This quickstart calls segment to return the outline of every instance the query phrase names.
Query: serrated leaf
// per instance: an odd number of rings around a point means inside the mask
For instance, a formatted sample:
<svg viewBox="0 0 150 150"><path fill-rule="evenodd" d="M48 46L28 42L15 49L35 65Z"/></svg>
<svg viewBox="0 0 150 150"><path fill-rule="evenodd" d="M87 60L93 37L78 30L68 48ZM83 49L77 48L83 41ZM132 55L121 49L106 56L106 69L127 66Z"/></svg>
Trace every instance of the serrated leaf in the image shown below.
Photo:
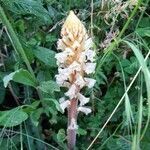
<svg viewBox="0 0 150 150"><path fill-rule="evenodd" d="M1 126L10 127L16 126L20 124L28 118L28 117L27 113L24 112L21 107L16 107L16 108L6 111L0 111L0 124Z"/></svg>
<svg viewBox="0 0 150 150"><path fill-rule="evenodd" d="M56 62L55 56L55 52L46 48L42 47L35 47L37 48L33 50L35 56L46 65L50 67L57 67Z"/></svg>
<svg viewBox="0 0 150 150"><path fill-rule="evenodd" d="M58 84L54 81L50 80L51 81L45 81L40 83L40 86L38 86L39 89L46 93L54 93L55 91L59 92L60 90L60 88Z"/></svg>
<svg viewBox="0 0 150 150"><path fill-rule="evenodd" d="M3 78L4 86L5 87L7 87L8 83L12 80L16 82L24 84L30 86L36 87L36 81L34 77L26 70L22 69L20 69L16 71L11 73L8 75L7 75Z"/></svg>

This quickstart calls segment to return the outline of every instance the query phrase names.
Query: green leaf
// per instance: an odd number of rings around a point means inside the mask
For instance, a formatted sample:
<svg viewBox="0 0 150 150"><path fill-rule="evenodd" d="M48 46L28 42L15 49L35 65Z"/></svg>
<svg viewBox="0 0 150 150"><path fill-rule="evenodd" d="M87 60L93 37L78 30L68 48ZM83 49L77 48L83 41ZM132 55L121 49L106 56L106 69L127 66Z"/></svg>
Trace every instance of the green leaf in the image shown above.
<svg viewBox="0 0 150 150"><path fill-rule="evenodd" d="M47 23L51 23L52 21L48 12L43 6L42 2L40 1L42 0L35 0L37 1L33 0L2 0L3 4L7 6L7 10L8 9L14 13L17 14L21 14L25 15L26 14L30 14L34 15L39 18L43 20L43 21Z"/></svg>
<svg viewBox="0 0 150 150"><path fill-rule="evenodd" d="M146 37L144 36L150 37L150 27L145 27L147 28L138 28L136 31L136 33L140 35L142 37Z"/></svg>
<svg viewBox="0 0 150 150"><path fill-rule="evenodd" d="M35 47L37 48L33 50L35 57L36 57L46 65L50 67L57 67L56 62L55 56L55 52L46 48L42 47Z"/></svg>
<svg viewBox="0 0 150 150"><path fill-rule="evenodd" d="M78 128L77 134L78 133L80 135L86 135L87 133L87 131L81 128Z"/></svg>
<svg viewBox="0 0 150 150"><path fill-rule="evenodd" d="M65 130L64 129L60 129L58 132L57 136L58 142L62 142L66 139Z"/></svg>
<svg viewBox="0 0 150 150"><path fill-rule="evenodd" d="M58 111L62 112L62 111L58 102L56 99L49 98L45 98L44 100L43 98L43 102L46 104L48 104L46 105L51 107L51 103L53 103Z"/></svg>
<svg viewBox="0 0 150 150"><path fill-rule="evenodd" d="M16 108L6 111L0 111L0 124L1 126L10 127L16 126L20 124L28 118L28 117L27 113L24 112L21 107L16 107Z"/></svg>
<svg viewBox="0 0 150 150"><path fill-rule="evenodd" d="M46 93L54 93L55 91L59 92L60 91L60 87L58 85L55 81L49 80L51 81L45 81L40 83L40 86L38 86L39 89Z"/></svg>
<svg viewBox="0 0 150 150"><path fill-rule="evenodd" d="M23 107L23 111L29 114L33 112L35 110L37 110L35 109L39 106L40 102L41 101L37 100L35 101L31 104L24 108Z"/></svg>
<svg viewBox="0 0 150 150"><path fill-rule="evenodd" d="M36 83L37 84L35 79L28 71L23 69L20 69L16 71L11 73L8 75L7 75L3 78L4 86L5 87L7 87L8 83L12 80L16 82L24 84L30 86L36 87Z"/></svg>
<svg viewBox="0 0 150 150"><path fill-rule="evenodd" d="M35 110L34 110L31 115L31 119L33 124L36 126L38 126L39 122L39 119L40 117L43 112L43 108L39 108Z"/></svg>

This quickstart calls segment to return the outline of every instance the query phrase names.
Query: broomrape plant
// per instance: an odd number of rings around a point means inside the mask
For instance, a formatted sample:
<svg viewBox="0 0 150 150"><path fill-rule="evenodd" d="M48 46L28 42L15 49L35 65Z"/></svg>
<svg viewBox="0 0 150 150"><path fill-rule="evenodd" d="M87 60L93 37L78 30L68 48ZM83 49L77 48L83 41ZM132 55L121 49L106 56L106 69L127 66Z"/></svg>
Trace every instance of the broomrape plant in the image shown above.
<svg viewBox="0 0 150 150"><path fill-rule="evenodd" d="M86 114L87 116L90 112L91 114L91 109L85 106L83 106L89 102L89 98L84 96L81 90L85 87L92 88L97 80L88 77L89 74L94 73L96 65L95 61L95 57L96 53L92 49L93 43L91 38L87 35L87 31L82 23L74 13L75 12L71 11L65 22L62 28L61 33L61 39L58 40L58 50L61 50L62 52L56 54L55 58L57 59L58 70L58 74L56 76L56 81L61 87L65 87L69 90L65 93L64 92L64 97L60 98L59 103L60 101L60 106L63 112L67 107L68 111L68 126L67 130L68 138L68 149L74 149L74 148L76 141L76 130L78 129L77 120L77 116L80 111Z"/></svg>

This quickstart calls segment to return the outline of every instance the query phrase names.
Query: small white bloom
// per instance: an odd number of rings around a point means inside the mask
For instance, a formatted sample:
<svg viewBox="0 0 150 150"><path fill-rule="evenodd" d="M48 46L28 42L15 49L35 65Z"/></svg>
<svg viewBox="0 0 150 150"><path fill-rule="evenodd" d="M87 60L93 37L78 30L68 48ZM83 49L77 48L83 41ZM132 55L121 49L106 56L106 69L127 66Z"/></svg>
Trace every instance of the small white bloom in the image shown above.
<svg viewBox="0 0 150 150"><path fill-rule="evenodd" d="M58 68L58 72L62 77L63 75L65 79L66 77L66 81L68 79L70 74L71 74L68 70L68 68L62 69L63 68Z"/></svg>
<svg viewBox="0 0 150 150"><path fill-rule="evenodd" d="M83 78L79 73L78 75L77 73L76 78L75 84L81 87L80 88L80 89L84 87L86 83Z"/></svg>
<svg viewBox="0 0 150 150"><path fill-rule="evenodd" d="M86 107L78 107L78 111L80 111L86 114L87 116L90 112L91 114L91 109Z"/></svg>
<svg viewBox="0 0 150 150"><path fill-rule="evenodd" d="M79 61L81 64L85 62L86 61L85 52L81 52L80 56L79 57Z"/></svg>
<svg viewBox="0 0 150 150"><path fill-rule="evenodd" d="M94 58L96 54L95 51L88 49L89 50L85 50L85 53L86 59L92 62L96 60Z"/></svg>
<svg viewBox="0 0 150 150"><path fill-rule="evenodd" d="M65 100L64 96L63 98L62 96L59 100L59 103L63 103Z"/></svg>
<svg viewBox="0 0 150 150"><path fill-rule="evenodd" d="M86 50L90 49L93 45L92 38L90 38L86 40L84 46L84 50Z"/></svg>
<svg viewBox="0 0 150 150"><path fill-rule="evenodd" d="M75 98L77 93L77 88L75 84L72 84L70 88L65 94L67 96L71 99Z"/></svg>
<svg viewBox="0 0 150 150"><path fill-rule="evenodd" d="M82 106L89 102L89 98L87 98L83 95L79 93L78 94L78 98L80 102L80 106Z"/></svg>
<svg viewBox="0 0 150 150"><path fill-rule="evenodd" d="M64 102L60 103L60 107L63 111L64 114L64 110L70 105L70 101L68 100L66 101L62 101Z"/></svg>
<svg viewBox="0 0 150 150"><path fill-rule="evenodd" d="M68 72L73 73L75 71L80 71L81 69L81 65L75 61L68 67Z"/></svg>
<svg viewBox="0 0 150 150"><path fill-rule="evenodd" d="M57 84L61 86L65 81L67 79L63 77L65 76L63 76L59 74L57 75L55 75L56 81Z"/></svg>
<svg viewBox="0 0 150 150"><path fill-rule="evenodd" d="M62 41L60 38L57 43L57 49L62 50L63 50L67 47L66 46Z"/></svg>
<svg viewBox="0 0 150 150"><path fill-rule="evenodd" d="M87 74L94 73L96 65L96 63L86 63L84 66L83 70L84 68L84 70Z"/></svg>
<svg viewBox="0 0 150 150"><path fill-rule="evenodd" d="M74 53L70 48L66 48L65 51L61 52L56 54L55 57L57 60L57 65L59 65L65 62L68 56L70 56L74 55Z"/></svg>
<svg viewBox="0 0 150 150"><path fill-rule="evenodd" d="M57 60L57 65L61 65L60 64L65 62L67 57L67 55L63 52L59 53L58 52L55 56L55 57Z"/></svg>
<svg viewBox="0 0 150 150"><path fill-rule="evenodd" d="M58 70L59 74L55 75L57 84L61 86L63 85L66 80L68 80L69 75L67 71L67 69L63 69L59 68Z"/></svg>
<svg viewBox="0 0 150 150"><path fill-rule="evenodd" d="M89 78L84 78L86 83L86 86L89 88L91 88L95 85L96 81L95 79Z"/></svg>

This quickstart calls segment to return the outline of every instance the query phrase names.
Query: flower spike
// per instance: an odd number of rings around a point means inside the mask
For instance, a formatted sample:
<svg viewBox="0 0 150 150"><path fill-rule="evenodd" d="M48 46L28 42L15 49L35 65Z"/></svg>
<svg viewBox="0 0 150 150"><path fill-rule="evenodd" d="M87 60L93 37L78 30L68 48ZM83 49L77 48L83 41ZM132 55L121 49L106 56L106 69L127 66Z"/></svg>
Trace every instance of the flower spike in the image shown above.
<svg viewBox="0 0 150 150"><path fill-rule="evenodd" d="M80 90L84 87L92 88L94 85L96 81L95 80L88 77L89 74L94 73L96 65L95 60L95 56L96 54L94 50L93 52L93 43L92 38L89 37L86 30L84 25L74 13L73 11L70 11L69 15L66 19L63 26L62 25L61 35L61 39L59 39L57 43L58 47L58 49L62 51L54 56L57 60L58 69L58 73L56 76L56 81L61 87L65 87L69 89L68 90L64 95L68 97L66 101L63 97L63 101L60 102L60 105L64 113L65 108L68 108L68 149L70 150L74 148L76 139L76 131L78 126L77 123L77 115L79 111L80 111L86 114L86 115L90 113L91 109L83 106L89 102L89 98L85 97L82 92L82 95Z"/></svg>

